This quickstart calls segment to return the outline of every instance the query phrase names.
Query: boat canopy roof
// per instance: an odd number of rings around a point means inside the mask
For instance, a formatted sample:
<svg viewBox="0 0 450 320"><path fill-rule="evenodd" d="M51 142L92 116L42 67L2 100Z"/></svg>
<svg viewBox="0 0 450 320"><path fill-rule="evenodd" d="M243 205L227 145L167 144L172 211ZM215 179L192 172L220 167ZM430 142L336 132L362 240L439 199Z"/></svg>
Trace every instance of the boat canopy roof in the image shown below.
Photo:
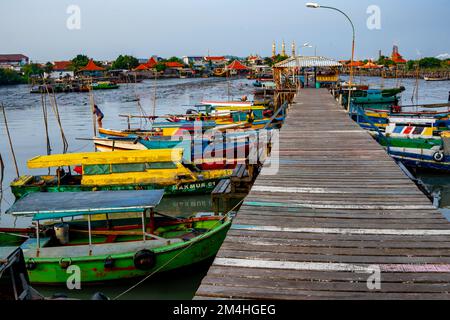
<svg viewBox="0 0 450 320"><path fill-rule="evenodd" d="M50 193L44 192L32 193L17 201L6 213L18 216L33 216L34 221L58 219L67 217L71 217L87 215L124 213L135 212L142 212L146 209L155 208L160 202L164 194L164 190L134 190L129 191L107 191L85 192L72 192Z"/></svg>
<svg viewBox="0 0 450 320"><path fill-rule="evenodd" d="M208 105L216 107L222 106L223 107L227 107L234 106L238 107L249 106L247 107L253 106L253 102L247 101L216 101L208 100L204 100L200 102L202 106L203 105Z"/></svg>
<svg viewBox="0 0 450 320"><path fill-rule="evenodd" d="M32 169L78 165L93 165L116 164L138 163L155 162L182 162L183 149L177 149L140 150L132 151L126 151L104 152L100 153L96 152L84 153L62 154L43 156L38 156L32 159L27 162L29 168Z"/></svg>

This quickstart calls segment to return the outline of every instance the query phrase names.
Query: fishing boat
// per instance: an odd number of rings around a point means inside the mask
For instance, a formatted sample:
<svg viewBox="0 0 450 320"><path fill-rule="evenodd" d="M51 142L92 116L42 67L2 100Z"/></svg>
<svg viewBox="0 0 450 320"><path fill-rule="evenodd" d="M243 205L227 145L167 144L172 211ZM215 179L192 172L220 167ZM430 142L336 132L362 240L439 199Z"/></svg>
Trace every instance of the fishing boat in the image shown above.
<svg viewBox="0 0 450 320"><path fill-rule="evenodd" d="M92 90L103 90L118 89L119 87L119 85L110 81L100 81L98 82L93 82L91 86Z"/></svg>
<svg viewBox="0 0 450 320"><path fill-rule="evenodd" d="M399 105L400 99L399 94L405 91L405 87L401 86L403 87L389 89L385 89L351 90L351 105L358 107L368 108L380 110L386 110ZM349 90L341 90L342 95L342 105L347 106L348 104Z"/></svg>
<svg viewBox="0 0 450 320"><path fill-rule="evenodd" d="M400 106L396 107L395 106L389 110L381 110L366 108L364 109L365 117L360 117L355 113L351 114L352 119L356 121L364 129L373 130L375 125L380 130L384 131L390 122L390 117L400 117L406 119L430 119L430 118L438 120L449 120L450 116L450 110L444 111L418 111L414 112L402 111L405 107ZM425 108L427 106L421 106L421 108Z"/></svg>
<svg viewBox="0 0 450 320"><path fill-rule="evenodd" d="M125 151L96 153L80 153L44 156L35 157L27 162L29 169L57 168L55 175L27 175L19 177L11 183L11 190L18 200L29 193L40 192L48 192L53 193L87 191L116 190L145 190L164 189L168 195L195 194L210 193L219 181L230 176L233 170L200 170L192 164L183 163L183 149L163 149L159 150ZM74 173L70 170L70 166L75 166ZM67 172L62 168L69 168Z"/></svg>
<svg viewBox="0 0 450 320"><path fill-rule="evenodd" d="M449 81L450 79L449 77L424 77L424 80L427 81L431 82L434 81Z"/></svg>
<svg viewBox="0 0 450 320"><path fill-rule="evenodd" d="M42 193L32 193L17 202L6 212L14 216L28 216L33 218L35 235L25 238L21 246L24 254L30 282L34 284L65 284L72 273L67 272L69 267L76 266L80 271L80 283L104 283L109 281L136 278L189 266L215 256L221 245L231 224L228 216L201 215L185 219L169 217L155 211L164 194L164 190L141 191L110 191L63 193L56 194Z"/></svg>
<svg viewBox="0 0 450 320"><path fill-rule="evenodd" d="M118 137L103 135L94 137L94 143L97 151L104 152L138 150L153 150L179 148L183 149L183 163L193 163L198 170L206 170L234 169L237 164L241 163L245 163L250 151L249 135L241 134L237 134L233 136L226 135L222 138L217 140L203 139L183 139L183 137L153 137L145 139L138 136Z"/></svg>
<svg viewBox="0 0 450 320"><path fill-rule="evenodd" d="M253 86L259 88L273 88L275 87L275 83L273 79L257 79L254 83L253 81Z"/></svg>
<svg viewBox="0 0 450 320"><path fill-rule="evenodd" d="M372 133L379 143L386 148L390 156L411 168L419 168L436 170L446 172L450 172L450 132L448 130L449 122L431 119L390 118L390 124L386 127L386 131L381 137L379 133Z"/></svg>
<svg viewBox="0 0 450 320"><path fill-rule="evenodd" d="M35 94L53 93L53 86L49 85L50 84L47 84L43 85L38 85L34 86L30 89L30 93Z"/></svg>
<svg viewBox="0 0 450 320"><path fill-rule="evenodd" d="M151 129L131 128L131 119L149 119L149 117L142 116L126 115L121 115L119 116L127 118L127 129L123 130L119 130L104 128L99 128L98 130L100 134L121 137L126 137L130 135L136 135L148 137L162 137L160 136L168 137L180 135L187 133L192 133L196 130L200 130L203 132L207 130L218 129L215 121L202 121L198 122L192 121L182 121L174 122L164 121L151 123ZM159 117L150 117L152 120Z"/></svg>
<svg viewBox="0 0 450 320"><path fill-rule="evenodd" d="M215 107L242 107L246 108L254 106L254 103L249 101L224 101L208 100L204 100L200 102L201 105L205 105Z"/></svg>

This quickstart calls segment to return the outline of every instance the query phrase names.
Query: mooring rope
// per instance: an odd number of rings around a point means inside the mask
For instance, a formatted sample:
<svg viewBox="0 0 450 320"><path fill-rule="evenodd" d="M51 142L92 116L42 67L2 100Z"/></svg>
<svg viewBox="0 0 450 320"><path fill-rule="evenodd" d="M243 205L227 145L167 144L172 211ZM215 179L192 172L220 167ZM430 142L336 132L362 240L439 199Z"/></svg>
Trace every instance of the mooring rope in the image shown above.
<svg viewBox="0 0 450 320"><path fill-rule="evenodd" d="M202 240L206 237L206 234L203 234L195 240L190 243L187 247L182 250L164 264L147 276L128 289L124 291L112 299L116 300L133 290L140 285L170 264L177 258L189 249L196 243ZM239 203L230 210L219 220L213 225L211 229L213 229L229 216L229 214L239 207L244 201L246 199L242 199Z"/></svg>

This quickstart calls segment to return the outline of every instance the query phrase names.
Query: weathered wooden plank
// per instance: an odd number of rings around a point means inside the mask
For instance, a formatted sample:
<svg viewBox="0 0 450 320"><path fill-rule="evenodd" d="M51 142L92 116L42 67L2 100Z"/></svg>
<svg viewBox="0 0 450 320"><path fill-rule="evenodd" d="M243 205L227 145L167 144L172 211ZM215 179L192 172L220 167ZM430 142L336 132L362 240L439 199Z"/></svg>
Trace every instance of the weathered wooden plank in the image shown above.
<svg viewBox="0 0 450 320"><path fill-rule="evenodd" d="M279 161L267 163L242 207L214 263L197 292L197 298L280 299L450 299L450 224L431 204L429 200L395 163L368 133L359 128L325 90L304 90L291 107L277 146ZM366 282L369 274L362 272L375 264L381 271L381 290L368 290ZM278 165L278 175L268 175L267 167Z"/></svg>

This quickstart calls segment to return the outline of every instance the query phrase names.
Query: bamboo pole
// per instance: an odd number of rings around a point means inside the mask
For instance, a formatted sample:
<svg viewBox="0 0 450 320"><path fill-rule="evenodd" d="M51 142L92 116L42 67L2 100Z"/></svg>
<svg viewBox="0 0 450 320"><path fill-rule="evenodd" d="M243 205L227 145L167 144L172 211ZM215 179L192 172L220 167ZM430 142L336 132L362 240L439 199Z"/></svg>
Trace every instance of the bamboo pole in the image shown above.
<svg viewBox="0 0 450 320"><path fill-rule="evenodd" d="M90 84L88 80L89 96L90 103L93 125L93 131L95 137L97 134L97 129L96 120L94 112L94 107L95 103L94 96L91 83Z"/></svg>
<svg viewBox="0 0 450 320"><path fill-rule="evenodd" d="M7 119L5 109L3 104L1 104L2 111L4 119L5 127L9 142L10 148L12 155L14 163L17 176L18 179L20 176L17 161L13 145L10 133Z"/></svg>

